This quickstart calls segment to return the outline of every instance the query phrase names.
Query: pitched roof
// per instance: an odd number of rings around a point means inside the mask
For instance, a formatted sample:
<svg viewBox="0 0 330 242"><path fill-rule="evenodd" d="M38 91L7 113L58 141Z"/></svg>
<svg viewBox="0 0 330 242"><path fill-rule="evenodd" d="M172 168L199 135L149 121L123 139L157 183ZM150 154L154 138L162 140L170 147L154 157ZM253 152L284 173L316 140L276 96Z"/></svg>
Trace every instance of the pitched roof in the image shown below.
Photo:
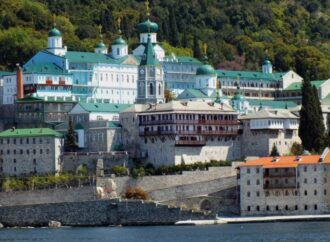
<svg viewBox="0 0 330 242"><path fill-rule="evenodd" d="M291 101L286 101L268 100L250 99L246 99L252 107L253 106L258 106L274 108L279 109L292 108L298 106L295 102Z"/></svg>
<svg viewBox="0 0 330 242"><path fill-rule="evenodd" d="M18 99L14 102L19 103L30 103L34 102L57 103L62 103L66 102L73 103L77 102L74 97L41 97L27 96L21 99Z"/></svg>
<svg viewBox="0 0 330 242"><path fill-rule="evenodd" d="M203 63L197 59L193 57L187 56L165 56L165 59L164 57L163 62L168 63L178 63L193 64L202 65Z"/></svg>
<svg viewBox="0 0 330 242"><path fill-rule="evenodd" d="M104 103L91 103L79 102L79 104L85 111L90 112L98 112L102 113L105 112L114 113L118 113L131 106L130 104L122 104Z"/></svg>
<svg viewBox="0 0 330 242"><path fill-rule="evenodd" d="M179 99L183 99L188 96L186 95L189 94L195 98L216 98L217 94L216 96L216 92L214 89L214 92L210 95L212 96L208 96L199 89L186 89L185 91L180 94L179 94L177 98Z"/></svg>
<svg viewBox="0 0 330 242"><path fill-rule="evenodd" d="M292 83L284 90L288 91L301 90L302 86L302 82L295 82L293 83ZM316 87L317 89L325 82L327 81L325 80L314 80L316 81L311 81L312 86Z"/></svg>
<svg viewBox="0 0 330 242"><path fill-rule="evenodd" d="M274 110L263 110L256 112L251 113L243 115L240 116L239 119L245 119L243 120L250 119L257 119L272 118L272 119L276 118L283 119L283 118L288 119L298 119L300 118L293 114L288 110L284 109L278 109Z"/></svg>
<svg viewBox="0 0 330 242"><path fill-rule="evenodd" d="M157 59L155 55L155 53L153 45L151 41L151 38L149 34L148 39L147 45L146 47L140 63L141 66L150 66L159 65L159 61Z"/></svg>
<svg viewBox="0 0 330 242"><path fill-rule="evenodd" d="M7 76L8 75L12 75L16 73L13 72L0 72L0 77Z"/></svg>
<svg viewBox="0 0 330 242"><path fill-rule="evenodd" d="M315 164L319 163L321 158L320 155L304 155L302 156L286 156L276 157L277 159L273 157L264 157L254 160L248 161L240 165L240 167L261 166L264 168L280 168L297 167L298 165Z"/></svg>
<svg viewBox="0 0 330 242"><path fill-rule="evenodd" d="M24 65L23 72L26 74L42 74L61 75L71 75L70 73L53 63L49 63L45 62L47 63L35 63L27 65Z"/></svg>
<svg viewBox="0 0 330 242"><path fill-rule="evenodd" d="M270 81L278 81L282 79L282 77L288 72L268 73L259 72L247 71L234 71L220 70L215 71L217 72L218 78L222 78L243 79L255 80Z"/></svg>
<svg viewBox="0 0 330 242"><path fill-rule="evenodd" d="M45 136L62 137L62 134L52 129L48 128L32 128L30 129L9 129L0 133L0 138L19 137L36 137Z"/></svg>

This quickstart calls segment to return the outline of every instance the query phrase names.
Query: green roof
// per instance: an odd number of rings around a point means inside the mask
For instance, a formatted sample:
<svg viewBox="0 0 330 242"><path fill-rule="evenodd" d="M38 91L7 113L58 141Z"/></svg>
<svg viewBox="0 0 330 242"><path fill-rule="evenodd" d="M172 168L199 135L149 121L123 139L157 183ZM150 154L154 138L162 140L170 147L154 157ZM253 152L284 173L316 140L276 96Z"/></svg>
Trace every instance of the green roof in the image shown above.
<svg viewBox="0 0 330 242"><path fill-rule="evenodd" d="M116 39L112 42L112 45L127 45L126 41L121 37L120 37Z"/></svg>
<svg viewBox="0 0 330 242"><path fill-rule="evenodd" d="M49 37L61 37L61 33L58 29L54 27L53 29L49 31L48 36Z"/></svg>
<svg viewBox="0 0 330 242"><path fill-rule="evenodd" d="M65 57L72 63L96 63L115 64L121 64L128 58L133 55L128 55L121 58L117 59L112 58L110 55L90 52L78 52L68 51ZM138 57L137 59L135 55L134 58L138 60Z"/></svg>
<svg viewBox="0 0 330 242"><path fill-rule="evenodd" d="M216 98L217 96L216 91L215 91L210 95L212 96L208 96L199 89L186 89L183 93L179 94L177 98L179 99L183 99L185 98L184 93L188 93L194 97L195 98Z"/></svg>
<svg viewBox="0 0 330 242"><path fill-rule="evenodd" d="M296 82L292 83L284 90L289 91L296 91L301 90L302 86L302 82ZM312 86L316 87L317 89L321 87L320 86L327 80L314 80L316 81L311 81Z"/></svg>
<svg viewBox="0 0 330 242"><path fill-rule="evenodd" d="M267 100L251 99L247 99L247 100L251 106L257 106L268 107L282 109L288 108L292 108L298 106L297 103L296 103L292 101L285 101Z"/></svg>
<svg viewBox="0 0 330 242"><path fill-rule="evenodd" d="M131 106L130 104L122 104L104 103L93 103L79 102L79 104L85 111L90 112L105 112L114 113L118 113Z"/></svg>
<svg viewBox="0 0 330 242"><path fill-rule="evenodd" d="M78 63L107 63L112 64L116 63L116 61L108 55L95 53L89 52L82 52L68 51L65 56L69 61L69 62Z"/></svg>
<svg viewBox="0 0 330 242"><path fill-rule="evenodd" d="M79 123L75 125L75 130L83 130L84 128L82 124L80 123Z"/></svg>
<svg viewBox="0 0 330 242"><path fill-rule="evenodd" d="M62 134L56 131L49 128L32 128L30 129L9 129L0 133L0 138L19 137L34 137L47 136L62 137Z"/></svg>
<svg viewBox="0 0 330 242"><path fill-rule="evenodd" d="M104 43L103 42L102 40L101 42L96 45L96 49L97 48L105 49L106 47Z"/></svg>
<svg viewBox="0 0 330 242"><path fill-rule="evenodd" d="M138 24L138 29L140 33L156 33L158 30L158 25L156 23L152 22L148 19L145 22Z"/></svg>
<svg viewBox="0 0 330 242"><path fill-rule="evenodd" d="M147 45L146 47L140 63L141 66L152 66L159 65L159 61L157 59L155 55L153 44L151 42L151 38L149 34L148 39Z"/></svg>
<svg viewBox="0 0 330 242"><path fill-rule="evenodd" d="M120 122L116 121L109 121L108 123L108 127L111 128L120 128L121 126Z"/></svg>
<svg viewBox="0 0 330 242"><path fill-rule="evenodd" d="M176 61L174 62L173 60L173 63L182 63L189 64L189 63L193 64L202 65L202 62L197 59L193 57L187 56L176 56ZM173 57L172 56L166 56L163 61L163 62L168 63L166 62L171 63L173 59Z"/></svg>
<svg viewBox="0 0 330 242"><path fill-rule="evenodd" d="M72 75L65 70L53 63L32 63L34 64L25 65L23 69L23 72L26 74L37 74L56 75Z"/></svg>
<svg viewBox="0 0 330 242"><path fill-rule="evenodd" d="M265 60L263 63L263 65L271 65L272 64L270 60Z"/></svg>
<svg viewBox="0 0 330 242"><path fill-rule="evenodd" d="M218 78L222 78L241 79L257 80L268 81L278 81L282 79L282 77L287 73L283 73L277 72L279 73L265 73L261 72L243 71L234 71L220 70L215 71L217 72Z"/></svg>
<svg viewBox="0 0 330 242"><path fill-rule="evenodd" d="M0 72L0 77L6 76L9 75L15 75L15 73L11 72Z"/></svg>
<svg viewBox="0 0 330 242"><path fill-rule="evenodd" d="M196 75L217 75L216 71L214 69L211 65L206 64L202 66L197 69Z"/></svg>
<svg viewBox="0 0 330 242"><path fill-rule="evenodd" d="M16 102L17 103L25 103L42 102L46 102L44 103L50 102L48 103L57 102L55 103L60 102L62 103L67 102L71 103L78 102L72 98L74 97L46 97L48 98L42 97L27 96L21 99L17 99Z"/></svg>

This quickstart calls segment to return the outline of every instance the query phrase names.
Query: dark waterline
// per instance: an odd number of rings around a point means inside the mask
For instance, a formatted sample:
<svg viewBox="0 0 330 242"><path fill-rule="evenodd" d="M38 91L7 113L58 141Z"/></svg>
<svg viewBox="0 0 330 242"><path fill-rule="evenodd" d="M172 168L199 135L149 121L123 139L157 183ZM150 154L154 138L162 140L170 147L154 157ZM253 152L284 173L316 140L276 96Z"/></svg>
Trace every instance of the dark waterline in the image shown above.
<svg viewBox="0 0 330 242"><path fill-rule="evenodd" d="M110 227L88 228L70 228L50 229L46 228L24 229L4 229L0 230L0 241L13 242L30 242L34 241L43 242L135 242L180 242L185 241L192 242L249 241L253 242L260 241L292 242L297 241L309 242L320 241L325 242L330 241L330 222L294 222L290 223L264 223L242 224L232 224L208 226L167 226L145 227Z"/></svg>

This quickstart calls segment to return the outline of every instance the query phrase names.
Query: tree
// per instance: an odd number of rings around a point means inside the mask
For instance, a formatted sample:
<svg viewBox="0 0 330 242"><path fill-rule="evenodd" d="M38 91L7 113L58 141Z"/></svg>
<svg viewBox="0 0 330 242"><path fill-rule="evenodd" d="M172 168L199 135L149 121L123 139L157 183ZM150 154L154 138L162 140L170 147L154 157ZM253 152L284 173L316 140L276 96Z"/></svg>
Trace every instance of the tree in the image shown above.
<svg viewBox="0 0 330 242"><path fill-rule="evenodd" d="M164 95L165 97L165 101L166 103L171 101L174 100L174 95L170 90L166 89L165 88Z"/></svg>
<svg viewBox="0 0 330 242"><path fill-rule="evenodd" d="M278 151L277 147L274 142L270 155L271 156L275 157L273 156L279 156L280 155Z"/></svg>
<svg viewBox="0 0 330 242"><path fill-rule="evenodd" d="M292 145L291 149L290 150L292 154L297 156L298 155L302 155L303 153L303 149L302 145L296 142L295 141Z"/></svg>
<svg viewBox="0 0 330 242"><path fill-rule="evenodd" d="M172 8L170 12L170 26L171 30L170 39L172 41L170 41L173 46L181 46L179 34L178 27L176 21L176 17L174 12L174 8Z"/></svg>
<svg viewBox="0 0 330 242"><path fill-rule="evenodd" d="M305 79L302 86L302 106L300 112L300 116L299 135L302 141L303 148L309 151L321 152L325 145L325 129L323 121L322 112L316 88L311 85L310 81Z"/></svg>
<svg viewBox="0 0 330 242"><path fill-rule="evenodd" d="M68 129L66 136L66 149L72 152L76 151L77 147L76 143L75 132L73 124L71 117L69 120L69 124Z"/></svg>
<svg viewBox="0 0 330 242"><path fill-rule="evenodd" d="M197 35L195 35L193 41L193 56L198 59L202 59L202 55L203 57L199 42Z"/></svg>

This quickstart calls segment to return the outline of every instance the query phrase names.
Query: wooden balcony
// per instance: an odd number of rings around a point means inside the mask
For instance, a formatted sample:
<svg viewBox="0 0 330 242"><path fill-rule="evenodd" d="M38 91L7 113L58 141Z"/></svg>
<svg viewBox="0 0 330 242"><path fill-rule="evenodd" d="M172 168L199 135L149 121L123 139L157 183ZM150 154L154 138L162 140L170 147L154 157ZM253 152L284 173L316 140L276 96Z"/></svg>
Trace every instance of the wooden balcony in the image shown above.
<svg viewBox="0 0 330 242"><path fill-rule="evenodd" d="M202 146L206 145L206 141L202 140L203 141L191 140L177 140L175 143L176 146Z"/></svg>
<svg viewBox="0 0 330 242"><path fill-rule="evenodd" d="M154 125L171 124L175 124L194 125L238 125L238 120L175 120L169 119L167 120L162 120L144 121L140 121L140 126L149 125Z"/></svg>
<svg viewBox="0 0 330 242"><path fill-rule="evenodd" d="M169 131L160 130L156 131L140 131L139 134L141 136L151 136L170 135L186 135L191 136L195 135L202 136L234 136L238 135L238 130L234 131L219 131L221 130L215 131Z"/></svg>

